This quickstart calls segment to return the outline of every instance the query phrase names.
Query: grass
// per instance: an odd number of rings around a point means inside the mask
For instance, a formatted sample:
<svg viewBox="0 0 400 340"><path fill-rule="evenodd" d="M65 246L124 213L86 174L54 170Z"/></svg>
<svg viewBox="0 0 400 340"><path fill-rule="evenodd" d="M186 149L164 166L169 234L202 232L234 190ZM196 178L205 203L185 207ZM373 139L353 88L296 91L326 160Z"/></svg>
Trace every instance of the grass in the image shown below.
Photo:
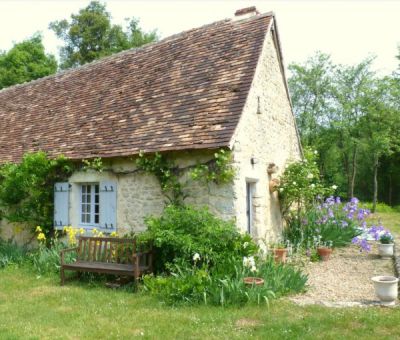
<svg viewBox="0 0 400 340"><path fill-rule="evenodd" d="M370 220L375 223L382 222L383 226L388 229L399 239L400 237L400 213L398 212L384 213L380 213L378 212L371 217Z"/></svg>
<svg viewBox="0 0 400 340"><path fill-rule="evenodd" d="M10 266L0 270L0 339L129 339L137 337L148 339L237 339L241 338L276 339L374 339L378 337L382 339L400 338L400 308L391 309L374 307L366 308L329 308L321 306L297 306L285 299L273 301L269 309L265 306L248 306L241 308L226 308L206 306L188 307L170 307L162 305L152 297L122 289L112 290L99 283L69 281L66 286L60 288L58 275L37 277L29 266ZM381 218L385 226L400 234L400 213L380 213L372 218Z"/></svg>
<svg viewBox="0 0 400 340"><path fill-rule="evenodd" d="M322 339L355 338L372 339L378 337L392 339L400 336L400 309L369 308L331 309L320 306L299 307L284 299L274 301L268 309L265 305L240 308L226 308L203 306L174 308L161 305L158 301L146 295L120 290L111 290L99 284L70 282L64 287L59 286L58 277L54 276L37 278L29 268L13 266L0 271L0 339L128 339L138 337L153 339L161 338L168 339L235 339L252 337L262 339Z"/></svg>

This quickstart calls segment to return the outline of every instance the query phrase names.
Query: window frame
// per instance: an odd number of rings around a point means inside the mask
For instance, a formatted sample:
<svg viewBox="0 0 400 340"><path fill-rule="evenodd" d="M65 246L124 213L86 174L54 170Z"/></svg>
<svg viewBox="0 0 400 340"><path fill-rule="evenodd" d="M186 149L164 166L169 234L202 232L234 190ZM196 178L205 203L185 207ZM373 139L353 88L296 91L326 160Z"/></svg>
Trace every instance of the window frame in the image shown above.
<svg viewBox="0 0 400 340"><path fill-rule="evenodd" d="M255 216L254 197L256 193L258 179L254 178L247 178L247 176L245 181L246 185L245 189L246 205L246 232L250 235L254 236L255 228L256 230L255 221Z"/></svg>
<svg viewBox="0 0 400 340"><path fill-rule="evenodd" d="M94 228L100 227L100 182L88 182L86 183L79 183L79 205L78 209L79 221L79 226L86 228ZM83 189L86 185L86 187L90 186L90 203L83 202L83 193L84 195ZM89 222L83 222L83 215L88 213L83 211L83 204L89 204L90 208L89 216L90 220ZM95 211L96 205L98 206L98 212ZM95 223L96 218L96 214L99 222ZM96 204L96 194L98 199ZM96 190L96 185L97 187L97 193Z"/></svg>

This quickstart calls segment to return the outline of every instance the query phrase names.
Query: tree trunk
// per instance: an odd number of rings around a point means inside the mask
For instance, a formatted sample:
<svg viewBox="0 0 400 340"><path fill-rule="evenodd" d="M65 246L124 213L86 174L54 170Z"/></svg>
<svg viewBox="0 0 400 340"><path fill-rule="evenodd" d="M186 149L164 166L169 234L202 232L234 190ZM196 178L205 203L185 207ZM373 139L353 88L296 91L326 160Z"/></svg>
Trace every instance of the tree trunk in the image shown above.
<svg viewBox="0 0 400 340"><path fill-rule="evenodd" d="M378 156L375 156L374 159L374 181L373 196L373 200L372 213L375 213L376 209L377 200L378 192L378 177L377 179L378 171L379 161Z"/></svg>
<svg viewBox="0 0 400 340"><path fill-rule="evenodd" d="M392 205L392 192L393 194L392 185L392 174L393 173L389 172L389 183L388 198L388 202L391 207Z"/></svg>
<svg viewBox="0 0 400 340"><path fill-rule="evenodd" d="M358 148L356 143L355 142L352 158L352 171L349 191L350 197L349 197L350 199L354 197L354 191L355 181L357 169L357 154Z"/></svg>
<svg viewBox="0 0 400 340"><path fill-rule="evenodd" d="M346 175L347 183L347 194L349 199L351 198L350 194L351 178L350 163L348 157L348 155L344 153L343 157L344 167Z"/></svg>

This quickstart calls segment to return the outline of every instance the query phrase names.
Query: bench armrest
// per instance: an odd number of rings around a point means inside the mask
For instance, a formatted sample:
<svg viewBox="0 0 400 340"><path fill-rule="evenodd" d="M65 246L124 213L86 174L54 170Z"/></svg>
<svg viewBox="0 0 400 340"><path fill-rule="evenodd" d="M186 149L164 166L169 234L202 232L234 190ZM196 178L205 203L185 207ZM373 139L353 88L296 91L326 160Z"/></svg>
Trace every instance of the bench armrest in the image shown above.
<svg viewBox="0 0 400 340"><path fill-rule="evenodd" d="M74 248L69 248L63 249L60 251L61 263L62 266L64 263L64 255L66 252L70 252L78 250L78 247L72 247Z"/></svg>

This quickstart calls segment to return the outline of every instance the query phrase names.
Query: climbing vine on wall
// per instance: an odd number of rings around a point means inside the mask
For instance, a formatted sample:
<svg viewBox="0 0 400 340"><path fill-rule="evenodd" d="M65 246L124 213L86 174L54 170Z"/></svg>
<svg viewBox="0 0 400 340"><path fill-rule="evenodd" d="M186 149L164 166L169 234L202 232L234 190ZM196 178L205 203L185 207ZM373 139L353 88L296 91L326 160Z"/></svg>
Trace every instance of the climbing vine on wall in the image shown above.
<svg viewBox="0 0 400 340"><path fill-rule="evenodd" d="M52 229L53 223L53 187L55 182L65 180L73 171L74 167L71 161L64 157L59 157L55 159L49 159L44 151L35 153L25 154L20 163L8 163L0 166L0 218L5 218L10 222L19 223L29 226L33 231L36 226L40 225L45 233L49 233Z"/></svg>
<svg viewBox="0 0 400 340"><path fill-rule="evenodd" d="M185 195L183 191L183 185L179 181L179 170L173 161L167 159L164 155L157 153L150 155L146 155L141 151L136 161L138 168L145 171L153 174L158 180L160 182L161 188L164 194L169 200L171 204L178 205L182 205L185 198Z"/></svg>
<svg viewBox="0 0 400 340"><path fill-rule="evenodd" d="M228 183L232 181L235 175L235 170L232 164L232 156L231 152L222 149L214 153L214 158L210 161L205 164L198 164L191 172L191 176L193 180L204 180L207 182L214 182L218 184Z"/></svg>
<svg viewBox="0 0 400 340"><path fill-rule="evenodd" d="M87 160L82 160L82 170L84 171L93 170L101 173L104 169L102 158L93 158L95 159Z"/></svg>
<svg viewBox="0 0 400 340"><path fill-rule="evenodd" d="M169 200L171 204L178 205L183 205L186 197L184 190L184 185L179 180L180 175L185 169L180 168L171 160L167 159L164 155L157 153L150 155L145 155L142 151L135 163L139 169L153 174L159 180L163 193ZM193 180L204 180L207 182L214 182L218 184L226 183L233 180L235 173L233 166L231 165L232 157L230 152L221 149L215 153L213 159L203 164L198 164L190 168L190 175Z"/></svg>

